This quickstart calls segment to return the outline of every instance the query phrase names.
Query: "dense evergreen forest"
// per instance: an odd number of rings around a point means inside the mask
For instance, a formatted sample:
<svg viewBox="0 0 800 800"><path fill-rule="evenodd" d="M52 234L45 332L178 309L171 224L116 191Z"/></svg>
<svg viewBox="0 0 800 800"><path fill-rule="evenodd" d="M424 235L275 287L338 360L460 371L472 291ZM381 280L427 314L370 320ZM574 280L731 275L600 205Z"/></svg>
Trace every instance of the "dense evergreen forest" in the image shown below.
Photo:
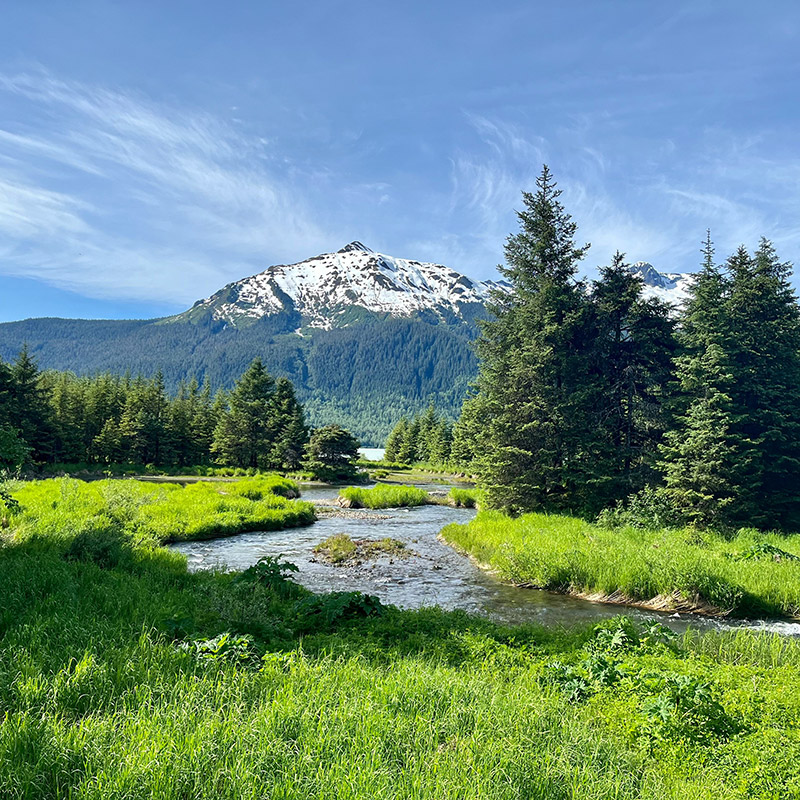
<svg viewBox="0 0 800 800"><path fill-rule="evenodd" d="M16 470L28 464L79 463L109 465L120 463L182 467L216 464L251 470L297 470L303 468L335 478L353 476L358 441L335 424L309 433L304 411L291 382L283 377L275 379L256 358L235 382L232 390L212 393L207 379L201 387L195 379L180 384L176 393L168 393L161 372L152 378L121 376L108 373L83 378L69 372L41 371L25 347L10 365L0 361L0 469Z"/></svg>
<svg viewBox="0 0 800 800"><path fill-rule="evenodd" d="M366 445L382 445L392 425L401 416L423 410L432 402L454 419L477 369L477 360L468 343L476 333L475 322L446 325L418 319L388 318L362 322L338 330L319 330L302 337L293 332L299 322L289 314L263 318L242 329L212 321L208 316L191 322L34 319L0 325L0 357L10 362L25 345L42 369L70 370L84 377L106 372L153 377L159 373L167 391L173 393L195 376L201 384L207 380L213 388L229 389L256 356L272 374L290 379L312 425L334 422L352 431Z"/></svg>
<svg viewBox="0 0 800 800"><path fill-rule="evenodd" d="M503 275L514 287L512 294L496 294L478 340L480 375L453 433L453 455L478 473L488 506L514 513L536 510L612 516L638 524L678 524L795 529L800 525L800 308L789 282L791 266L781 261L770 242L763 238L753 254L741 246L722 264L717 264L709 233L702 250L702 265L687 302L674 320L663 302L643 298L641 281L629 273L619 252L591 284L577 279L577 266L589 248L576 243L576 226L560 202L555 182L545 166L534 193L523 193L524 210L518 213L521 230L507 239Z"/></svg>

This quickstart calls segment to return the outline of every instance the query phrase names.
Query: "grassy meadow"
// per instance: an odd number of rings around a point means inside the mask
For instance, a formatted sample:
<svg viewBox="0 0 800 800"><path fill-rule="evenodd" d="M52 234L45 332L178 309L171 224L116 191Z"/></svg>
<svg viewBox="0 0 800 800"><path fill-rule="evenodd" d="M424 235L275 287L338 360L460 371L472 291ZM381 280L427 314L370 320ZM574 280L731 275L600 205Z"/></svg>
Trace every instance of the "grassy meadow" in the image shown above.
<svg viewBox="0 0 800 800"><path fill-rule="evenodd" d="M557 515L529 514L513 519L497 512L483 512L466 525L451 524L442 531L444 539L493 569L506 581L562 592L593 593L622 596L638 602L660 597L679 603L682 599L738 616L800 616L800 535L762 534L749 528L729 537L709 531L691 529L669 530L645 530L631 527L611 530L575 518Z"/></svg>
<svg viewBox="0 0 800 800"><path fill-rule="evenodd" d="M196 483L185 486L129 480L104 480L85 482L69 478L60 478L7 485L20 507L20 513L5 516L0 508L0 516L16 540L62 540L72 542L75 547L117 547L124 541L155 544L230 535L246 531L272 530L309 524L315 520L313 505L290 499L299 495L297 485L283 477L273 475L227 483Z"/></svg>
<svg viewBox="0 0 800 800"><path fill-rule="evenodd" d="M577 633L531 627L509 629L457 612L396 610L355 592L315 596L285 580L289 567L267 560L241 574L187 573L184 558L163 548L128 543L129 557L112 566L89 551L71 555L62 537L16 540L6 530L0 550L0 797L11 799L217 798L592 798L787 798L800 796L800 644L776 637L743 634L676 640L657 627L637 632L624 619Z"/></svg>

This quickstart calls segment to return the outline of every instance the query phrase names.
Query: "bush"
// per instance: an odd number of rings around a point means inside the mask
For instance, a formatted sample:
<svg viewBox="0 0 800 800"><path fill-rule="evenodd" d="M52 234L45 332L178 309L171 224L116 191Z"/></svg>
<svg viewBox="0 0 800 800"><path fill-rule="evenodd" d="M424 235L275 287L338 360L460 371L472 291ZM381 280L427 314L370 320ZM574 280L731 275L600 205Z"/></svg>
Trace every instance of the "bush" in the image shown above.
<svg viewBox="0 0 800 800"><path fill-rule="evenodd" d="M341 621L378 616L384 613L384 607L377 597L357 592L336 592L323 595L312 595L297 602L294 608L294 628L299 632L306 633L332 630Z"/></svg>

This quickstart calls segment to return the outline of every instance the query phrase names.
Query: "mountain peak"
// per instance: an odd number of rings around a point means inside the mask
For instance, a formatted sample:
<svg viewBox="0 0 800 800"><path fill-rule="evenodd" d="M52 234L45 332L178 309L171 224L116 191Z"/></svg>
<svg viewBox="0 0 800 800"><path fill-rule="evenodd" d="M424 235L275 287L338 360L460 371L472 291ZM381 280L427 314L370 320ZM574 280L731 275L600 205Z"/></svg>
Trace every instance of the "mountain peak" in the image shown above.
<svg viewBox="0 0 800 800"><path fill-rule="evenodd" d="M359 241L353 241L335 253L325 253L295 264L271 266L261 273L230 284L210 297L197 303L188 313L193 318L210 312L212 319L236 325L249 324L261 318L286 313L300 324L296 329L345 327L355 322L369 318L422 316L429 321L458 324L471 321L485 304L493 288L508 289L502 282L474 281L443 265L400 258L374 252Z"/></svg>
<svg viewBox="0 0 800 800"><path fill-rule="evenodd" d="M338 253L355 252L364 252L369 253L374 252L358 240L354 240L336 252Z"/></svg>
<svg viewBox="0 0 800 800"><path fill-rule="evenodd" d="M693 277L691 273L665 273L658 271L651 263L644 261L639 261L627 267L630 273L642 279L644 286L644 294L648 297L656 297L679 306L685 299Z"/></svg>

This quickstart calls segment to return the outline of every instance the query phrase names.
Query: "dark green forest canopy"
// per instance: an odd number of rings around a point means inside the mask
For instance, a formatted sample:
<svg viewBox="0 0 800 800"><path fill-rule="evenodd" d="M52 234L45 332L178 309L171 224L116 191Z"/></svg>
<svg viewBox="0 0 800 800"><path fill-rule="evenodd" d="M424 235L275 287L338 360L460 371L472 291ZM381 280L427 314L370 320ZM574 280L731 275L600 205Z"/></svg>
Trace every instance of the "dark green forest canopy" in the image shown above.
<svg viewBox="0 0 800 800"><path fill-rule="evenodd" d="M364 445L382 445L393 424L403 415L423 410L431 403L452 418L457 416L467 388L477 371L477 361L469 343L475 332L474 324L438 324L420 319L389 318L301 336L287 330L292 321L277 317L266 317L243 329L203 320L196 323L183 322L40 319L0 324L0 357L11 362L26 343L41 369L71 370L83 376L104 372L152 377L160 370L167 390L174 393L182 380L209 381L213 391L231 386L257 356L272 375L290 378L312 425L336 423L352 431Z"/></svg>

